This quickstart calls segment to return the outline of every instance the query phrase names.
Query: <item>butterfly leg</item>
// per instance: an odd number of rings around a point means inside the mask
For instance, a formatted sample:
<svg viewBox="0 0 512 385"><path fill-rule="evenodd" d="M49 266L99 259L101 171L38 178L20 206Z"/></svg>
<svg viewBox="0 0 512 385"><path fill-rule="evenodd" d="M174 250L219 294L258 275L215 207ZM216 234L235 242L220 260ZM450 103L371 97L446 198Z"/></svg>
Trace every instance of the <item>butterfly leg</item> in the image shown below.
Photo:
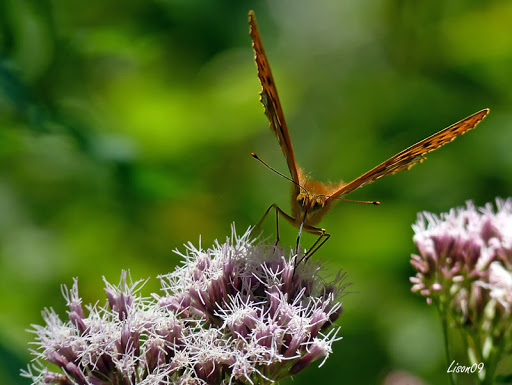
<svg viewBox="0 0 512 385"><path fill-rule="evenodd" d="M261 226L263 222L271 210L273 209L275 210L276 220L276 238L275 245L277 245L280 239L279 234L279 217L280 215L289 222L293 224L295 224L295 219L290 216L280 209L276 204L272 204L265 212L263 216L253 230L254 231L261 228Z"/></svg>
<svg viewBox="0 0 512 385"><path fill-rule="evenodd" d="M304 226L304 230L309 233L318 235L318 237L301 259L298 263L300 263L303 261L307 262L325 243L330 238L330 234L326 233L325 229L313 227L314 226Z"/></svg>
<svg viewBox="0 0 512 385"><path fill-rule="evenodd" d="M306 253L303 258L306 262L327 242L331 235L327 233L323 232L324 233L320 234L316 241L314 243Z"/></svg>
<svg viewBox="0 0 512 385"><path fill-rule="evenodd" d="M256 233L255 232L260 230L262 224L266 218L268 214L271 210L272 208L276 207L275 204L272 204L265 212L261 219L260 220L254 228L253 227L252 233Z"/></svg>

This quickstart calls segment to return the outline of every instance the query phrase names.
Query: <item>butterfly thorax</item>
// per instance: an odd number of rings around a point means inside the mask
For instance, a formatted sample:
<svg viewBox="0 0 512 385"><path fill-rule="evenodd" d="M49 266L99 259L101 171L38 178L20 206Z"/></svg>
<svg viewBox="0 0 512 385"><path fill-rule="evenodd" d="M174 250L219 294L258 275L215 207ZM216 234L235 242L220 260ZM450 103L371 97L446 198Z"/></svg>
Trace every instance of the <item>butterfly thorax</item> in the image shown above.
<svg viewBox="0 0 512 385"><path fill-rule="evenodd" d="M342 182L334 185L330 184L325 184L312 180L305 179L301 169L299 172L299 178L301 187L297 192L295 189L292 198L292 204L293 214L296 221L299 225L304 220L304 216L306 216L305 225L313 225L317 224L333 205L337 201L329 198L333 193L341 188L345 184Z"/></svg>

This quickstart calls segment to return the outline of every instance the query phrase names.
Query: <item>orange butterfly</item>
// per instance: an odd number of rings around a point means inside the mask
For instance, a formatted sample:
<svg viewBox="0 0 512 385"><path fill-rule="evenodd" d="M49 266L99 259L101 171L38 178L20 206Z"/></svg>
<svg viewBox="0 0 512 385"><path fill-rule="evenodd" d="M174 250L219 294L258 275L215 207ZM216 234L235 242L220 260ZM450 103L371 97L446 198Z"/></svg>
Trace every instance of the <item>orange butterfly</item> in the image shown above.
<svg viewBox="0 0 512 385"><path fill-rule="evenodd" d="M263 219L273 207L276 211L276 219L280 215L292 224L300 229L298 237L303 229L310 233L328 237L324 229L315 226L336 202L349 193L366 184L372 183L382 177L410 168L424 159L426 154L453 140L458 136L473 128L489 113L489 109L485 109L474 114L432 135L400 152L349 183L341 182L335 185L326 185L316 181L307 179L305 173L297 166L292 145L275 84L261 40L253 11L249 15L250 33L255 54L255 60L262 89L260 98L273 131L286 158L291 177L293 185L292 198L292 209L293 217L288 215L275 205L270 206L266 212ZM251 155L270 168L254 154ZM377 204L379 202L367 202Z"/></svg>

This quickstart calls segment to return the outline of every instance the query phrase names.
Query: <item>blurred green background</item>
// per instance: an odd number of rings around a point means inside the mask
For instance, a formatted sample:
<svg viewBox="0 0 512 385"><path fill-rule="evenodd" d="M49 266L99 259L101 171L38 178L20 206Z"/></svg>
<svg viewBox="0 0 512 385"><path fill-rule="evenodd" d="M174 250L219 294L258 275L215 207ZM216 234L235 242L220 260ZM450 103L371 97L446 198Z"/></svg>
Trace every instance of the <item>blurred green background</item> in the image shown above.
<svg viewBox="0 0 512 385"><path fill-rule="evenodd" d="M448 384L441 332L435 310L410 292L410 254L414 251L411 226L420 210L443 212L472 198L478 205L512 194L512 139L512 3L507 0L461 0L243 1L153 0L145 1L1 0L0 9L0 376L5 384L28 384L17 373L29 360L27 327L41 323L41 308L52 306L65 315L60 286L76 277L85 303L105 300L101 276L117 283L121 269L130 269L133 279L152 277L145 293L158 289L156 275L170 270L180 261L171 251L188 241L208 246L217 238L224 241L234 220L240 233L257 221L272 202L289 211L289 183L268 171L249 156L253 151L275 168L287 173L285 162L258 100L259 87L248 30L247 12L254 8L287 118L299 164L321 181L350 180L411 144L483 108L492 108L489 117L475 130L428 156L428 161L410 171L385 178L350 195L352 199L381 200L381 207L342 202L321 222L333 237L315 257L325 260L330 275L342 268L349 274L352 294L344 298L345 313L340 318L342 341L335 344L333 354L320 370L314 365L284 384L333 383L382 385L387 374L399 370L410 372L428 384ZM282 223L283 240L293 242L296 230ZM270 236L275 225L270 219L266 225ZM306 244L314 239L305 235Z"/></svg>

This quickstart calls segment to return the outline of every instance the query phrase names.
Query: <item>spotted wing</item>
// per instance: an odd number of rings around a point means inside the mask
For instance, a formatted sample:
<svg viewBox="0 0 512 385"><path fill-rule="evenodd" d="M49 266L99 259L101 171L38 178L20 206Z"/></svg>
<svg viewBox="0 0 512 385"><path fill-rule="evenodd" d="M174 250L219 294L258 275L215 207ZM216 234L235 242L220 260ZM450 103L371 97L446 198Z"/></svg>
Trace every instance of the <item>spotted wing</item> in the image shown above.
<svg viewBox="0 0 512 385"><path fill-rule="evenodd" d="M285 156L292 179L295 183L295 188L298 194L299 187L298 186L299 182L298 171L291 141L273 77L271 71L259 33L254 12L250 10L249 14L250 34L252 40L252 44L255 54L255 60L257 67L258 75L262 88L260 100L264 107L266 115L270 122L270 127L276 137Z"/></svg>
<svg viewBox="0 0 512 385"><path fill-rule="evenodd" d="M426 154L454 140L457 136L461 135L474 128L489 113L489 109L484 109L438 132L415 144L397 154L341 188L330 196L328 200L338 198L347 194L366 184L372 183L382 177L404 170L409 169L416 164L422 162L425 158Z"/></svg>

